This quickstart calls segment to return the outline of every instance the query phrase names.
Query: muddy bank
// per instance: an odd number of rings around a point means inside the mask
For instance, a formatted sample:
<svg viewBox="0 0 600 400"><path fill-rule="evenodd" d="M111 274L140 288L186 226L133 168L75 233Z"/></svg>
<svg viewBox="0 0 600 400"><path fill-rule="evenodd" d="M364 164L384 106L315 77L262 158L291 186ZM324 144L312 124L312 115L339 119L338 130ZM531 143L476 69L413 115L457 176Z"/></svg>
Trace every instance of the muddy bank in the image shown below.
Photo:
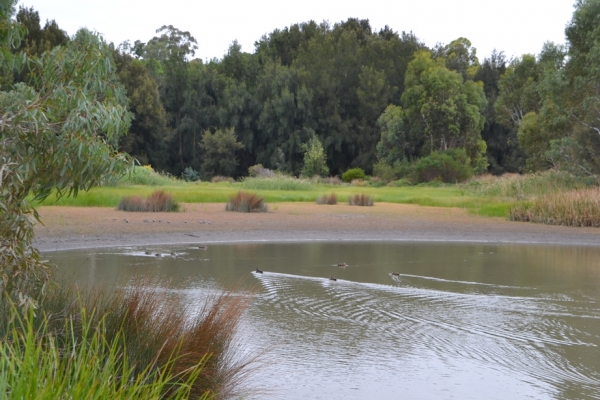
<svg viewBox="0 0 600 400"><path fill-rule="evenodd" d="M559 227L528 223L511 222L504 219L474 216L461 209L428 207L409 205L378 203L373 207L354 207L346 205L327 206L308 203L281 203L270 205L269 213L245 214L224 211L224 204L183 204L185 211L176 213L130 213L107 208L59 207L43 207L39 209L43 224L36 227L36 246L43 251L51 251L81 248L124 246L130 245L267 241L329 241L334 240L357 241L454 241L504 243L527 243L600 246L600 229Z"/></svg>

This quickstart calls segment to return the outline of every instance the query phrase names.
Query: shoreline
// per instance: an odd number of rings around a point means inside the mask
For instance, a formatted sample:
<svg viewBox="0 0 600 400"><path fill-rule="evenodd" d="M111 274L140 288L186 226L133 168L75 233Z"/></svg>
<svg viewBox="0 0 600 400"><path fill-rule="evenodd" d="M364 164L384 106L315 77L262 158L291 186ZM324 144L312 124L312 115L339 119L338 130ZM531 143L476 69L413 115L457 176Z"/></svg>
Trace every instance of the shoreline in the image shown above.
<svg viewBox="0 0 600 400"><path fill-rule="evenodd" d="M118 211L110 208L45 206L38 209L44 225L36 225L36 239L33 245L43 252L98 248L153 245L249 243L274 243L342 241L347 242L408 242L557 245L564 246L600 246L600 228L577 228L508 221L502 218L474 216L462 209L429 207L401 204L378 203L373 207L360 207L344 205L327 206L310 203L285 203L271 204L271 212L246 214L224 211L224 204L212 203L208 204L184 204L185 211L174 213L138 213Z"/></svg>

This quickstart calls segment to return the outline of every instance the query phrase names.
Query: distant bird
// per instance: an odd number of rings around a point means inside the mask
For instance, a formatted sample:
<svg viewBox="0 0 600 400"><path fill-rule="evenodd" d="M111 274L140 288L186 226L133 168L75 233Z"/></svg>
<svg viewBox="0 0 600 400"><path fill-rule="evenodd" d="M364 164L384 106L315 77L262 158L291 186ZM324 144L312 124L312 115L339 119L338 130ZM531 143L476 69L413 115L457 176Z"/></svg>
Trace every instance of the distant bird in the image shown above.
<svg viewBox="0 0 600 400"><path fill-rule="evenodd" d="M175 252L171 252L170 255L174 257L176 257L176 253Z"/></svg>
<svg viewBox="0 0 600 400"><path fill-rule="evenodd" d="M155 256L157 257L161 257L162 256L161 253L156 253Z"/></svg>
<svg viewBox="0 0 600 400"><path fill-rule="evenodd" d="M330 276L329 280L333 281L337 281L337 279L332 276Z"/></svg>
<svg viewBox="0 0 600 400"><path fill-rule="evenodd" d="M391 275L394 276L398 276L401 275L397 272L391 272Z"/></svg>
<svg viewBox="0 0 600 400"><path fill-rule="evenodd" d="M349 265L344 262L341 263L338 263L337 266L340 267L346 267Z"/></svg>
<svg viewBox="0 0 600 400"><path fill-rule="evenodd" d="M263 271L257 268L256 267L256 271L254 272L259 273L261 273L262 275Z"/></svg>
<svg viewBox="0 0 600 400"><path fill-rule="evenodd" d="M208 247L204 245L202 246L197 246L198 249L202 250L206 250L207 248Z"/></svg>
<svg viewBox="0 0 600 400"><path fill-rule="evenodd" d="M152 253L149 251L145 251L146 256L147 255L151 255Z"/></svg>

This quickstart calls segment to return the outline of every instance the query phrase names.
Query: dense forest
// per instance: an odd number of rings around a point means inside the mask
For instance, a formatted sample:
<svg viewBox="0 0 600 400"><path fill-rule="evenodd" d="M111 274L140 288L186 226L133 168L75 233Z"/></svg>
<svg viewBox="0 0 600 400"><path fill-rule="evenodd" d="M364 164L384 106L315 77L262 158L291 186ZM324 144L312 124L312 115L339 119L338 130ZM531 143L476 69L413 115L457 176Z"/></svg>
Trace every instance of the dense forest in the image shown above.
<svg viewBox="0 0 600 400"><path fill-rule="evenodd" d="M388 27L375 32L367 20L353 19L333 24L310 21L268 33L255 42L254 53L243 52L237 42L232 43L223 58L207 62L194 58L197 39L173 26L162 26L152 40L127 42L111 47L118 76L125 88L133 118L129 132L119 143L119 148L135 157L140 163L179 176L186 170L188 176L209 179L214 175L245 176L253 165L296 175L301 174L307 143L321 142L330 175L340 174L350 168L360 167L368 173L401 172L403 166L438 152L461 156L476 173L527 172L555 168L595 177L600 170L600 0L577 0L572 20L565 29L566 45L546 43L537 55L526 54L509 60L501 50L480 61L468 38L461 38L428 49L414 33L400 33ZM43 57L44 52L72 40L53 20L42 26L39 15L33 8L21 8L15 18L28 30L18 51L24 50L30 57ZM2 78L26 81L30 78L25 68L18 76Z"/></svg>

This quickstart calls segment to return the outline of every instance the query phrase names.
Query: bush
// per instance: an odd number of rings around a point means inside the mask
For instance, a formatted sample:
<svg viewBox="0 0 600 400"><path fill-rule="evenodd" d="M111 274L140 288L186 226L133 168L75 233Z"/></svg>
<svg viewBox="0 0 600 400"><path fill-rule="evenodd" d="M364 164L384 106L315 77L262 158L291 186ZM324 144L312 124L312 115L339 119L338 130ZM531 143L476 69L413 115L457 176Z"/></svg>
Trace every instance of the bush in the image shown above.
<svg viewBox="0 0 600 400"><path fill-rule="evenodd" d="M562 225L576 227L600 227L600 191L597 189L588 189L586 190L578 190L545 195L537 199L530 201L523 201L511 207L509 211L510 219L514 221L536 222L553 225Z"/></svg>
<svg viewBox="0 0 600 400"><path fill-rule="evenodd" d="M344 182L337 176L333 176L335 177L330 177L324 178L324 182L327 184L332 185L340 185Z"/></svg>
<svg viewBox="0 0 600 400"><path fill-rule="evenodd" d="M330 195L325 194L321 196L318 197L316 203L318 204L322 204L333 205L337 204L337 197L335 193L331 193Z"/></svg>
<svg viewBox="0 0 600 400"><path fill-rule="evenodd" d="M324 149L319 139L315 136L306 144L302 145L304 152L304 164L302 169L301 176L306 177L311 177L315 175L324 176L328 174L329 170L326 163L326 157Z"/></svg>
<svg viewBox="0 0 600 400"><path fill-rule="evenodd" d="M258 164L248 168L249 176L252 177L272 177L276 174L271 170L263 167L262 164Z"/></svg>
<svg viewBox="0 0 600 400"><path fill-rule="evenodd" d="M179 204L175 202L170 194L160 190L153 192L146 200L139 196L128 196L121 199L117 207L118 210L133 212L174 212L179 210Z"/></svg>
<svg viewBox="0 0 600 400"><path fill-rule="evenodd" d="M356 194L352 196L351 196L349 200L349 205L356 206L372 206L374 205L374 201L372 196L367 195L363 194Z"/></svg>
<svg viewBox="0 0 600 400"><path fill-rule="evenodd" d="M244 189L261 190L274 190L305 191L312 190L313 185L309 179L297 178L280 174L276 174L275 176L263 178L256 177L256 178L249 177L244 179L240 184Z"/></svg>
<svg viewBox="0 0 600 400"><path fill-rule="evenodd" d="M188 168L185 168L182 174L182 178L187 182L194 182L200 180L200 176L199 173L192 168L190 167L186 167Z"/></svg>
<svg viewBox="0 0 600 400"><path fill-rule="evenodd" d="M417 183L428 182L435 180L440 180L445 183L454 183L463 182L473 175L473 171L468 158L464 149L450 149L444 152L432 152L429 156L421 158L414 163L411 175L412 180Z"/></svg>
<svg viewBox="0 0 600 400"><path fill-rule="evenodd" d="M364 170L360 168L354 168L347 170L342 176L342 180L345 182L349 183L355 180L364 180L366 175L365 174Z"/></svg>
<svg viewBox="0 0 600 400"><path fill-rule="evenodd" d="M151 168L148 164L147 166L136 166L132 173L126 175L118 181L118 185L129 185L152 186L166 186L181 185L184 183L168 174L158 173Z"/></svg>
<svg viewBox="0 0 600 400"><path fill-rule="evenodd" d="M392 187L401 187L412 186L412 184L410 180L403 178L396 181L389 182L387 186Z"/></svg>
<svg viewBox="0 0 600 400"><path fill-rule="evenodd" d="M235 195L230 197L229 201L226 205L226 211L249 212L267 212L267 207L265 203L263 198L253 193L249 193L240 191Z"/></svg>
<svg viewBox="0 0 600 400"><path fill-rule="evenodd" d="M230 177L221 176L217 175L217 176L212 177L211 182L214 183L226 182L233 183L234 181L234 179Z"/></svg>

